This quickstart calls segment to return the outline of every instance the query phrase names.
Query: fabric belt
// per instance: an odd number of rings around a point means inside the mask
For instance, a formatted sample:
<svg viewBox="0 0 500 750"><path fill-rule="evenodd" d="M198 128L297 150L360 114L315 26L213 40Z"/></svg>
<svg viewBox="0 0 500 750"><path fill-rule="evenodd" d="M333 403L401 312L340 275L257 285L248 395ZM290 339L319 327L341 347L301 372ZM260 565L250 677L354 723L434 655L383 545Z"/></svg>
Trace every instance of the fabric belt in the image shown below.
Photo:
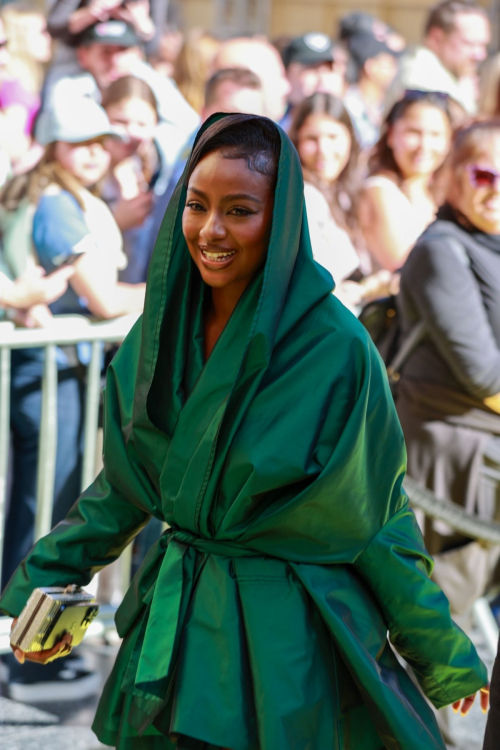
<svg viewBox="0 0 500 750"><path fill-rule="evenodd" d="M185 530L168 529L149 551L116 613L117 631L123 638L142 611L143 616L122 685L122 691L134 695L128 720L141 735L168 702L173 684L181 635L195 585L208 556L213 554L230 557L253 557L262 555L237 544L200 537ZM199 553L205 556L200 560Z"/></svg>

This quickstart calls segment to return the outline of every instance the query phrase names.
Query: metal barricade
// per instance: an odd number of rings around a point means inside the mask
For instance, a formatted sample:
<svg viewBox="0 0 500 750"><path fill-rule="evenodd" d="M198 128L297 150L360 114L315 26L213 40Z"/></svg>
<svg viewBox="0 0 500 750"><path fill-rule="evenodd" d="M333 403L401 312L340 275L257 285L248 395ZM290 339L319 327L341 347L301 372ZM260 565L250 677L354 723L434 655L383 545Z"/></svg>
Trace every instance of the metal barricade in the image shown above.
<svg viewBox="0 0 500 750"><path fill-rule="evenodd" d="M12 322L0 322L0 579L5 532L5 523L8 468L9 464L11 353L12 349L43 348L45 353L42 387L42 405L37 480L37 503L35 519L35 540L49 533L51 526L57 445L57 398L58 376L56 357L57 346L90 343L91 353L87 371L84 422L84 448L82 478L82 490L89 486L95 477L95 461L101 382L101 366L104 343L121 343L137 320L138 315L128 315L120 318L102 322L93 322L82 316L56 316L50 327L34 329L16 328ZM10 618L0 616L0 654L9 651ZM92 628L93 632L101 632L112 626L112 612L110 607L102 607L99 619Z"/></svg>

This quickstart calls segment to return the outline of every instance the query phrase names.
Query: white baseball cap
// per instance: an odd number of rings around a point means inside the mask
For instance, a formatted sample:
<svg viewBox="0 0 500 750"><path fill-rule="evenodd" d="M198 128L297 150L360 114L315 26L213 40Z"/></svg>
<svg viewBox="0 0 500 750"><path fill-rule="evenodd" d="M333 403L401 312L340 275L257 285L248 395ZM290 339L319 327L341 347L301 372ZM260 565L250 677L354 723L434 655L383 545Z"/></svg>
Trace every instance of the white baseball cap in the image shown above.
<svg viewBox="0 0 500 750"><path fill-rule="evenodd" d="M123 140L121 134L111 125L104 109L94 100L85 96L74 96L58 101L42 112L39 116L36 128L36 138L39 144L43 146L59 141L70 143L78 143L87 141L97 137L107 135Z"/></svg>

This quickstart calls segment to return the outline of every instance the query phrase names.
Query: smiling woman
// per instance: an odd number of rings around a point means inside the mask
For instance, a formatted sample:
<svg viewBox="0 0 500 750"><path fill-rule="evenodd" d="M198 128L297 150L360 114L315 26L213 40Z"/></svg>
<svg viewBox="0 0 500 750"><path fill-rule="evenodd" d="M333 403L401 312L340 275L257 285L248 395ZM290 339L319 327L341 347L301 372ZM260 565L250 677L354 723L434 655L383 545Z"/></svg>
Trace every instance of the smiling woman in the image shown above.
<svg viewBox="0 0 500 750"><path fill-rule="evenodd" d="M205 356L209 356L218 337L224 328L240 297L266 259L271 229L279 151L279 139L275 127L267 125L269 140L265 141L259 127L248 127L242 138L215 125L208 137L201 137L193 153L188 172L187 202L183 213L182 226L188 248L204 282L212 289L211 303L205 312Z"/></svg>
<svg viewBox="0 0 500 750"><path fill-rule="evenodd" d="M93 572L115 558L153 513L169 526L148 554L115 617L123 643L93 724L100 741L122 750L382 750L445 750L430 707L396 658L387 637L413 667L427 696L439 707L471 695L486 684L487 674L468 638L452 622L445 597L428 576L432 566L402 487L405 460L403 441L381 362L363 327L332 294L332 278L312 259L300 162L288 137L268 119L249 115L216 115L203 125L186 171L168 206L150 267L144 316L121 347L107 373L104 470L61 525L38 542L1 597L0 609L17 616L36 585L86 584Z"/></svg>

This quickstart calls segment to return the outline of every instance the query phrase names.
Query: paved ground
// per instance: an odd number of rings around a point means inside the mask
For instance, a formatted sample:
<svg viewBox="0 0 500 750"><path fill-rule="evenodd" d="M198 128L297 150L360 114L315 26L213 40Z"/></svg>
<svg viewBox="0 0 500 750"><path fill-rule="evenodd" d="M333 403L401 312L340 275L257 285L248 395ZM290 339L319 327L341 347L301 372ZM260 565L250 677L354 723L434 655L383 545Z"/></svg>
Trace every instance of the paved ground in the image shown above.
<svg viewBox="0 0 500 750"><path fill-rule="evenodd" d="M0 750L82 750L104 750L104 746L99 743L90 728L98 700L97 695L83 701L73 702L64 702L57 705L42 703L32 706L16 702L0 696ZM451 726L455 744L448 746L454 750L481 750L486 718L481 712L478 706L474 706L469 715L464 718L450 713ZM79 650L100 671L103 683L111 668L117 648L87 643ZM477 635L474 639L482 657L491 669L491 659L485 651L480 638ZM2 685L2 691L6 694L6 686Z"/></svg>
<svg viewBox="0 0 500 750"><path fill-rule="evenodd" d="M7 692L6 685L2 684L2 697L0 697L0 750L76 750L103 750L105 746L101 745L90 728L98 701L98 694L81 701L67 701L56 704L43 702L33 705L22 704L4 697ZM85 644L79 650L92 665L98 669L104 683L111 667L118 648L96 644Z"/></svg>

